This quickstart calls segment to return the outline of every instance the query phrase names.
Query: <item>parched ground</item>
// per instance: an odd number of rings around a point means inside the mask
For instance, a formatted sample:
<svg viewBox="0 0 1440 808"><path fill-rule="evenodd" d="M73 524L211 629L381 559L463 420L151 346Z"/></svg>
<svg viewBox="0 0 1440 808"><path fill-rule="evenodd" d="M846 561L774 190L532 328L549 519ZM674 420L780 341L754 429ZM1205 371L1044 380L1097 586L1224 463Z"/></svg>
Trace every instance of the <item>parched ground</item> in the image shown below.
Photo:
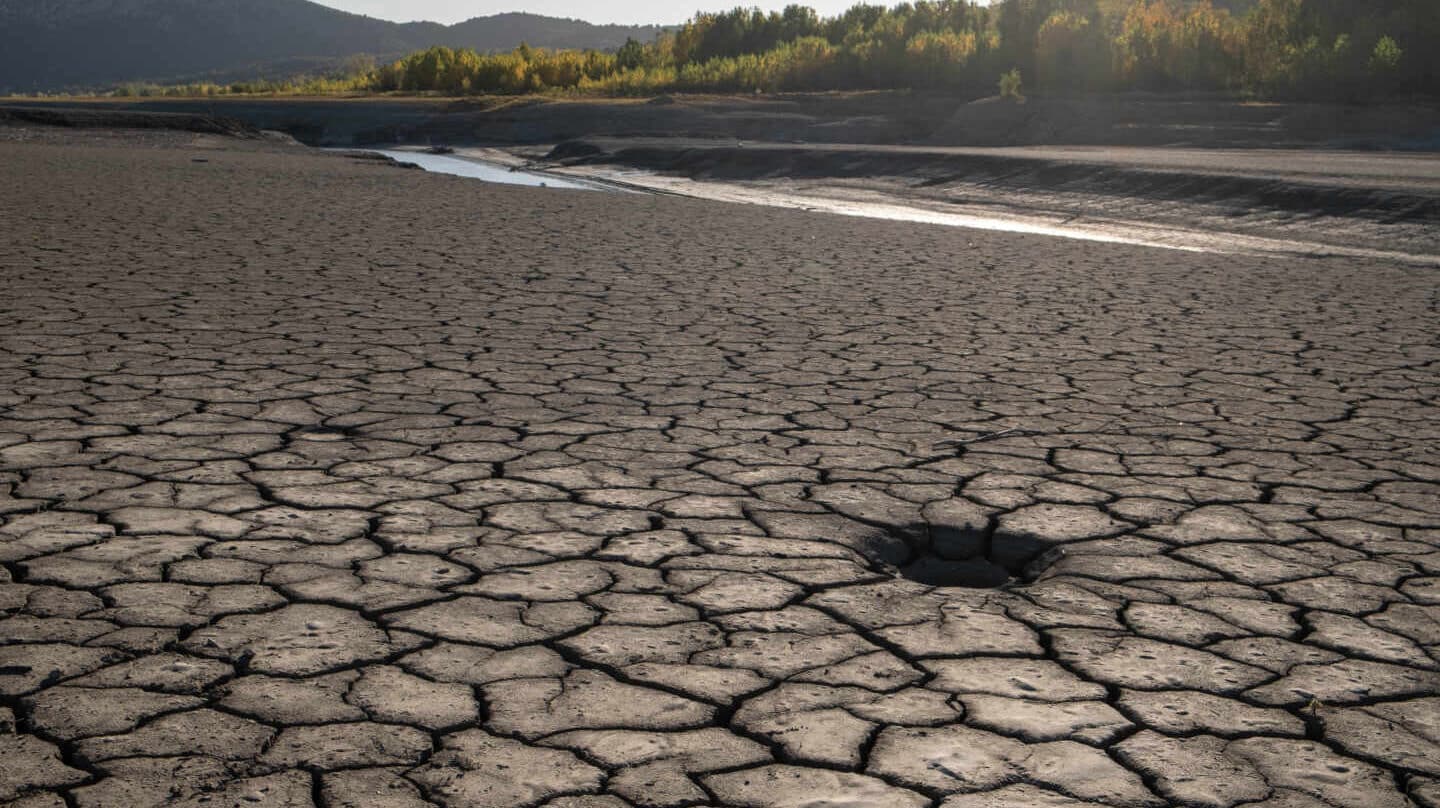
<svg viewBox="0 0 1440 808"><path fill-rule="evenodd" d="M0 144L0 725L0 800L16 806L710 806L979 808L1173 805L1360 808L1440 805L1440 274L1382 263L1242 259L888 223L652 197L503 187L267 147L231 149L41 139Z"/></svg>

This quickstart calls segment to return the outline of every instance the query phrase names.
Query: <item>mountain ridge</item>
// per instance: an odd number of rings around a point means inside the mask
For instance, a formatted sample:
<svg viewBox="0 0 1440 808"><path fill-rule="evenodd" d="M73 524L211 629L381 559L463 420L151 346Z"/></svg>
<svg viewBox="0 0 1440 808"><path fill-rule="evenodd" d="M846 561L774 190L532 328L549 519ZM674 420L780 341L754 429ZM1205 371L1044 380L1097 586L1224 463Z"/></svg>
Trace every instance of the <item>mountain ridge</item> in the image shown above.
<svg viewBox="0 0 1440 808"><path fill-rule="evenodd" d="M221 81L286 75L296 69L323 69L360 54L384 60L431 46L465 47L483 51L512 49L523 41L535 47L614 49L631 37L647 41L664 29L660 26L597 25L578 20L515 12L479 17L451 25L428 22L397 23L326 7L306 0L0 0L0 92L43 92L70 89L99 89L130 81L166 81L200 77Z"/></svg>

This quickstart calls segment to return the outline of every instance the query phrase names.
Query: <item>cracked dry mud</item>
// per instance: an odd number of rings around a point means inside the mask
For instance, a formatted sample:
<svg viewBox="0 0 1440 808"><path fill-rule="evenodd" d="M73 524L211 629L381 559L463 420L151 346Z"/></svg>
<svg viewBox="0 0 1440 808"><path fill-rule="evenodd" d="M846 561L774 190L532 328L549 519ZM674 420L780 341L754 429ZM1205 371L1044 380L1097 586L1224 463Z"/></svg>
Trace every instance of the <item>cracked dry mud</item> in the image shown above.
<svg viewBox="0 0 1440 808"><path fill-rule="evenodd" d="M17 806L766 806L1361 808L1440 804L1440 381L1435 271L1352 261L1235 259L643 197L505 188L321 156L256 149L128 148L121 142L0 144L0 348L0 801Z"/></svg>

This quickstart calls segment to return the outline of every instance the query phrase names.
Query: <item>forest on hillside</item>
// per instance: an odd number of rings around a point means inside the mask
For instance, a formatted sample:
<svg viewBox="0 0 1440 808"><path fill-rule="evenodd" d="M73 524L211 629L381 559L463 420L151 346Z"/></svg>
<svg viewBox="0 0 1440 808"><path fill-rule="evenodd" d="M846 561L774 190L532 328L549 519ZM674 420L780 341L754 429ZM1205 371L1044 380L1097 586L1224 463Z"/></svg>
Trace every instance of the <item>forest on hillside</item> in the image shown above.
<svg viewBox="0 0 1440 808"><path fill-rule="evenodd" d="M1440 77L1440 3L1435 0L1088 0L998 0L988 6L962 0L922 0L890 7L863 4L828 19L799 4L771 13L746 8L697 15L677 29L645 42L631 40L614 52L536 49L524 45L510 52L487 54L435 46L390 63L308 81L195 88L205 92L251 92L264 90L410 92L462 95L562 92L642 96L663 92L761 92L878 89L946 89L974 95L1035 93L1056 94L1132 90L1242 93L1261 98L1364 100L1401 95L1435 95Z"/></svg>

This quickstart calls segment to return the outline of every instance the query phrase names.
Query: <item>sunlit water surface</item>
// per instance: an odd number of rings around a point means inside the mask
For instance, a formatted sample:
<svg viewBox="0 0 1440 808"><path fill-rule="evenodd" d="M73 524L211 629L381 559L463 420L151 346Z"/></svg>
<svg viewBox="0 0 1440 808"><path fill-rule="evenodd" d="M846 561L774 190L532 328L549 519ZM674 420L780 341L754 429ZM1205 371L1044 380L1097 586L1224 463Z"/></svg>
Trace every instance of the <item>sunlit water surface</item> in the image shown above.
<svg viewBox="0 0 1440 808"><path fill-rule="evenodd" d="M512 169L508 167L475 159L421 152L387 149L373 149L368 151L384 155L401 162L412 163L427 171L471 178L496 183L578 190L606 190L596 184L569 180L556 177Z"/></svg>

